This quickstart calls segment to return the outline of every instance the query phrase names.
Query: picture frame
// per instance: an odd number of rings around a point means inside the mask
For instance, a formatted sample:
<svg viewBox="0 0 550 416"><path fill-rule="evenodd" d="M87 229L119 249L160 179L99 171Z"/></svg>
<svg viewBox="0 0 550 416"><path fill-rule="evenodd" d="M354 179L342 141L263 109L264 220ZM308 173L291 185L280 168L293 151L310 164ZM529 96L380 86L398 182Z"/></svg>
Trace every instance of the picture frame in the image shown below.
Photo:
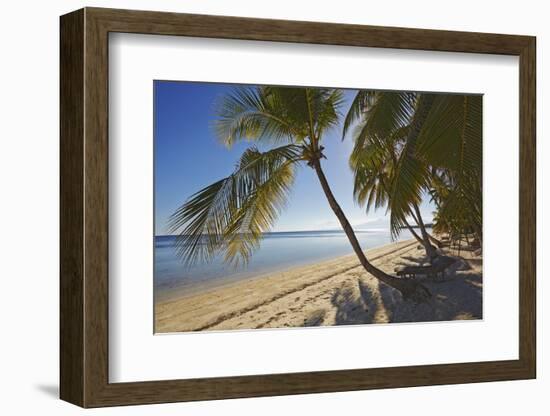
<svg viewBox="0 0 550 416"><path fill-rule="evenodd" d="M524 36L307 22L93 8L83 8L60 18L60 188L60 399L84 407L95 407L328 392L526 379L536 378L536 55L535 37ZM325 371L117 383L109 383L109 269L108 154L109 32L179 36L400 49L506 55L519 56L519 219L519 359L513 360Z"/></svg>

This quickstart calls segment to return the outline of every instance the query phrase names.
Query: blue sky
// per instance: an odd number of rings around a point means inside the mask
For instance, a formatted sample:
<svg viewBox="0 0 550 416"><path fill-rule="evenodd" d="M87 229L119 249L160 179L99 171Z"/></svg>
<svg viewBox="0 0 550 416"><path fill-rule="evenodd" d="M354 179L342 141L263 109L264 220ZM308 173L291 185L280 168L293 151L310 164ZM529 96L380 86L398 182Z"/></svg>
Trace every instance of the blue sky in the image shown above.
<svg viewBox="0 0 550 416"><path fill-rule="evenodd" d="M235 87L227 84L154 81L154 106L155 128L154 134L155 184L155 235L167 234L166 227L167 218L192 194L210 184L230 174L240 156L250 143L239 143L230 149L219 143L213 133L211 124L214 119L213 104L218 96ZM338 201L355 229L388 228L388 220L383 209L367 213L353 201L353 177L348 166L348 159L353 143L349 138L341 142L341 129L337 128L325 134L324 141L326 159L322 161L326 176ZM292 231L338 229L339 225L327 202L313 170L304 164L299 170L287 208L281 215L272 231ZM426 221L431 221L433 206L426 201L420 207ZM355 91L347 90L343 112L347 111Z"/></svg>

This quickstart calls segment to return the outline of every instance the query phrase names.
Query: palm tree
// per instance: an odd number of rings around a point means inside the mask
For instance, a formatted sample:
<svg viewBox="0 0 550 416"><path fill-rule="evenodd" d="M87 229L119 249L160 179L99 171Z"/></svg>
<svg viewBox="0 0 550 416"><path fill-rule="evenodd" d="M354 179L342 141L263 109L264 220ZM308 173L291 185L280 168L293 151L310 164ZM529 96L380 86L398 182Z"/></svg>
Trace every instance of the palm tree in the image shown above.
<svg viewBox="0 0 550 416"><path fill-rule="evenodd" d="M367 213L375 200L375 209L385 205L391 213L391 225L394 236L398 235L402 228L407 227L411 233L424 247L429 258L434 259L437 255L435 248L431 243L433 237L428 234L419 207L421 196L417 193L403 205L393 206L392 199L395 188L395 182L398 177L401 169L410 167L403 165L404 154L414 152L411 142L415 141L424 118L418 110L429 111L430 102L419 100L416 94L404 92L388 92L360 90L354 99L344 122L343 137L344 139L352 124L359 119L360 123L356 126L354 137L354 148L349 162L355 176L355 186L354 195L360 205L366 205ZM416 233L407 220L409 216L413 218L421 233L421 237ZM398 210L402 215L393 212L391 208Z"/></svg>
<svg viewBox="0 0 550 416"><path fill-rule="evenodd" d="M407 216L412 216L419 226L428 255L431 250L430 240L437 242L426 230L418 207L423 194L430 194L437 207L435 230L459 233L474 232L481 242L482 188L482 162L481 95L438 94L399 92L359 91L354 100L344 122L344 135L355 122L360 122L356 128L354 149L355 159L356 185L365 187L364 193L356 192L356 199L368 191L370 184L361 179L369 175L363 172L367 156L391 160L391 178L386 179L390 184L386 188L392 232L396 235L407 223Z"/></svg>
<svg viewBox="0 0 550 416"><path fill-rule="evenodd" d="M431 193L438 207L436 218L435 229L461 235L473 233L482 242L482 97L478 95L452 95L444 99L439 98L434 105L433 113L426 122L427 126L419 140L418 154L436 168L431 173Z"/></svg>
<svg viewBox="0 0 550 416"><path fill-rule="evenodd" d="M393 135L388 143L381 146L381 141L377 138L375 144L367 144L364 146L355 146L350 157L350 166L354 174L354 196L359 205L366 207L367 215L371 209L388 208L391 195L391 184L397 161L395 149L397 135ZM417 234L415 230L410 224L407 219L404 219L404 224L411 234L425 249L428 256L432 257L435 250L430 242L431 236L426 240ZM424 225L418 206L414 205L414 210L409 213L419 228Z"/></svg>
<svg viewBox="0 0 550 416"><path fill-rule="evenodd" d="M405 298L421 301L429 297L429 291L419 283L391 276L371 264L366 257L348 220L334 196L322 168L323 150L322 141L325 133L338 125L344 100L342 92L337 89L277 87L239 87L221 98L216 109L218 117L213 124L218 138L229 147L241 140L277 146L263 152L254 146L245 151L232 174L194 194L170 218L170 232L179 232L177 247L178 253L188 263L211 260L215 254L222 253L227 262L235 263L246 262L260 243L263 233L271 229L279 214L285 206L298 166L305 164L314 170L329 204L340 223L355 253L364 269L382 282L400 291Z"/></svg>

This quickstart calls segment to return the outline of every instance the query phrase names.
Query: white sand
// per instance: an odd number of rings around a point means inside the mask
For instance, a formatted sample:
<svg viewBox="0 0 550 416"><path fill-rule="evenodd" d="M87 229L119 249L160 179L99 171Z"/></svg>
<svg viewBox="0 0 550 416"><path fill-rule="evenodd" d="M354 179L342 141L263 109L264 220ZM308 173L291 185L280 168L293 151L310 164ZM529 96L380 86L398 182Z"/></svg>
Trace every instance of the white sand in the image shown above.
<svg viewBox="0 0 550 416"><path fill-rule="evenodd" d="M430 279L419 279L432 293L431 301L419 305L403 300L399 292L381 283L363 269L354 254L312 265L294 268L288 271L270 274L264 277L242 281L187 297L156 303L155 308L155 332L269 328L399 322L411 322L468 319L480 319L482 312L482 259L469 253L462 253L460 260L447 271L444 281L434 281ZM368 251L367 256L376 266L389 273L393 273L395 268L405 265L426 263L425 253L414 240L395 243Z"/></svg>

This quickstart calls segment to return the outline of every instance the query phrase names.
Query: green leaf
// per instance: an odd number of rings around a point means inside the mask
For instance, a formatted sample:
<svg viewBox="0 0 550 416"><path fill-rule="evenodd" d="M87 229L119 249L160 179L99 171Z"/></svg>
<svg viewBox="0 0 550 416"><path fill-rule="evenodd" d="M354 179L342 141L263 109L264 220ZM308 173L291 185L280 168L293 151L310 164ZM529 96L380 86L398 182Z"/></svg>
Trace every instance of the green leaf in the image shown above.
<svg viewBox="0 0 550 416"><path fill-rule="evenodd" d="M227 261L236 265L247 262L253 251L258 247L263 233L269 230L286 204L294 179L296 163L301 160L301 148L296 145L286 145L263 153L253 147L245 151L235 169L231 175L199 191L188 199L169 219L169 229L170 233L179 233L176 243L177 251L187 265L192 265L199 261L209 261L218 253L222 254Z"/></svg>

